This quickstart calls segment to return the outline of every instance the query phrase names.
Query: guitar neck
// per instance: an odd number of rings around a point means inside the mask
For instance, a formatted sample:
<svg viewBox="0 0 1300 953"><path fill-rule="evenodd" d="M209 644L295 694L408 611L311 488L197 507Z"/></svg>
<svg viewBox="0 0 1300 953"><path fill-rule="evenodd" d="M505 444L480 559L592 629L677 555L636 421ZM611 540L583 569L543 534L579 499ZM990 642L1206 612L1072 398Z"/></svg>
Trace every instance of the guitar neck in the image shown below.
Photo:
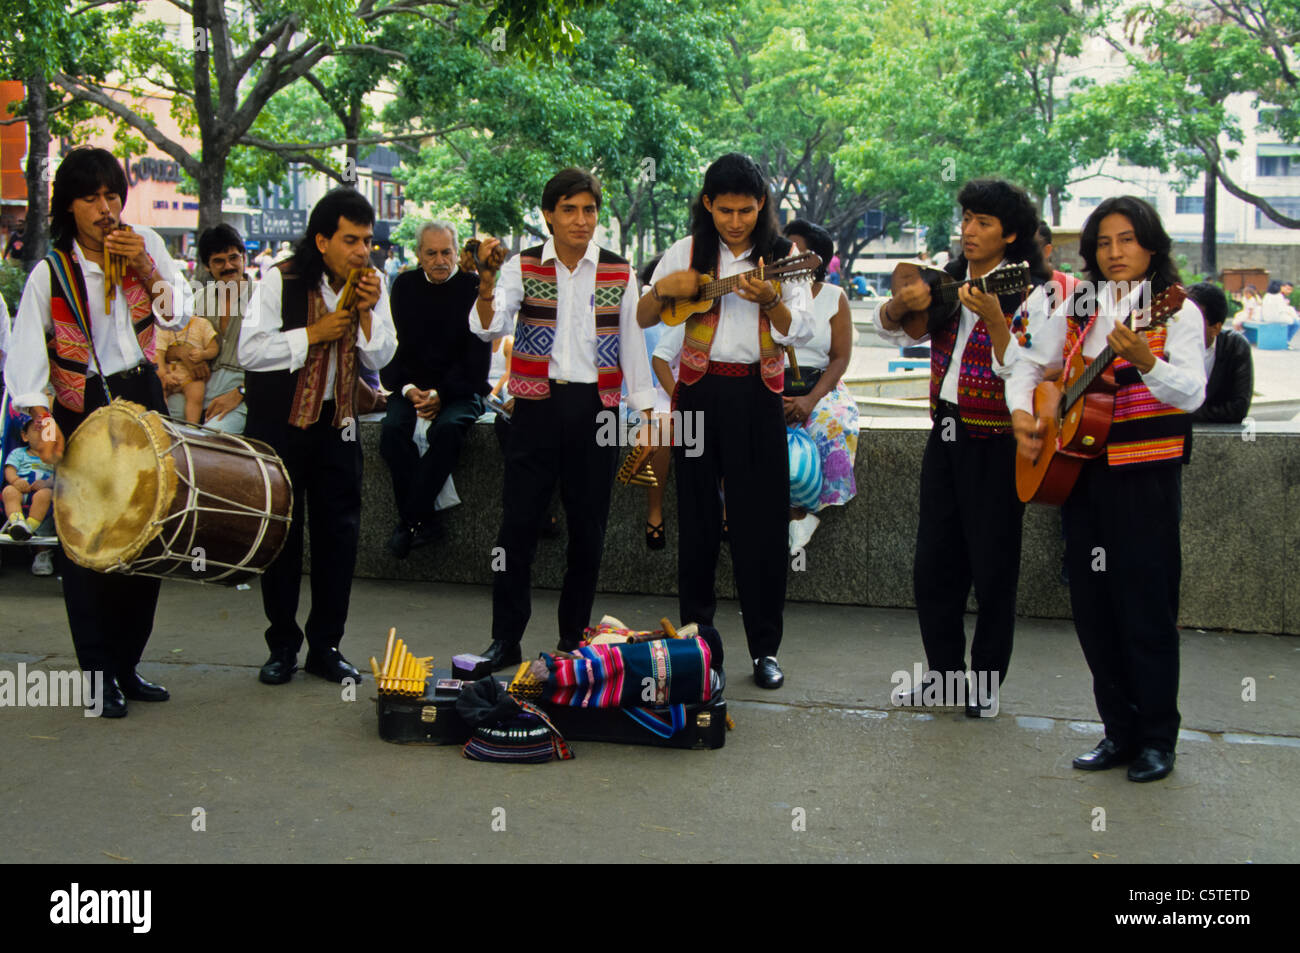
<svg viewBox="0 0 1300 953"><path fill-rule="evenodd" d="M1061 411L1063 415L1085 394L1088 389L1118 356L1108 344L1093 360L1085 369L1076 382L1067 388L1062 403Z"/></svg>
<svg viewBox="0 0 1300 953"><path fill-rule="evenodd" d="M741 279L747 277L757 277L760 269L753 269L749 271L719 279L715 279L702 286L698 296L698 300L710 300L735 291L740 285Z"/></svg>

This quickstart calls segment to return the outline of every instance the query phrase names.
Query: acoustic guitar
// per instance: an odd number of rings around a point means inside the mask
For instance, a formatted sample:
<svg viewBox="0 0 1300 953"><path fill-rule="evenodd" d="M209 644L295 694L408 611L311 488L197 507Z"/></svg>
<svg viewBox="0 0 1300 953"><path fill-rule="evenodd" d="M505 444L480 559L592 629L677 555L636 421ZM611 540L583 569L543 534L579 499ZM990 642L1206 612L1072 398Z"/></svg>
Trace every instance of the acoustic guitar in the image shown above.
<svg viewBox="0 0 1300 953"><path fill-rule="evenodd" d="M1005 262L979 278L959 281L942 269L916 262L901 262L896 266L891 279L891 294L897 297L905 286L917 281L925 282L930 288L931 303L927 309L907 312L899 322L911 337L918 340L936 323L945 322L955 316L961 305L958 295L958 289L965 284L995 295L1027 292L1031 286L1029 266L1023 262L1015 263Z"/></svg>
<svg viewBox="0 0 1300 953"><path fill-rule="evenodd" d="M822 264L820 257L812 252L803 252L749 271L718 279L710 275L701 275L698 292L693 298L665 298L661 318L664 324L670 326L680 325L693 315L708 311L716 299L737 289L745 276L761 279L809 280Z"/></svg>
<svg viewBox="0 0 1300 953"><path fill-rule="evenodd" d="M1034 462L1016 453L1016 483L1018 495L1021 501L1057 505L1063 503L1072 490L1083 464L1104 452L1113 416L1115 395L1118 388L1110 366L1118 356L1109 345L1093 359L1083 358L1081 347L1075 354L1070 367L1064 368L1059 379L1042 381L1034 392L1034 416L1045 423L1042 452ZM1185 289L1179 284L1174 284L1157 296L1148 309L1130 314L1127 326L1144 330L1160 326L1181 309L1186 299Z"/></svg>

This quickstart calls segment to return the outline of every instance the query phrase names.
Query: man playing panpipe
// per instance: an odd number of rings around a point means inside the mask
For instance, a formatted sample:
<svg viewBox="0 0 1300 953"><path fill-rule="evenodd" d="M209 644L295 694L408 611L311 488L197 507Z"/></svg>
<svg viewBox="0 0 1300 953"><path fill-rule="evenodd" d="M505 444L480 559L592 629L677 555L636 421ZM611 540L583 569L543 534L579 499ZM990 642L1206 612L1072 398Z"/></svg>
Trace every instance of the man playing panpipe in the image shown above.
<svg viewBox="0 0 1300 953"><path fill-rule="evenodd" d="M120 222L129 187L119 161L102 148L73 148L55 173L51 202L52 252L28 279L17 315L4 378L14 402L35 418L33 448L47 464L61 460L65 441L91 412L117 397L165 414L166 408L155 366L155 327L184 328L191 314L191 296L161 238L149 228L125 226ZM160 583L155 577L97 573L64 559L63 594L79 664L85 673L103 672L103 717L123 717L127 700L166 701L168 690L141 679L135 670L152 630ZM52 385L55 399L51 408L45 390Z"/></svg>
<svg viewBox="0 0 1300 953"><path fill-rule="evenodd" d="M269 625L265 635L271 655L258 674L264 684L288 682L297 668L297 654L305 637L309 649L305 670L334 682L361 677L338 650L345 629L360 528L362 457L356 409L359 363L378 371L395 355L396 339L380 274L368 265L375 217L370 202L352 189L340 188L327 193L310 213L307 231L291 258L272 268L254 292L241 333L237 357L246 371L247 435L266 442L278 451L292 479L294 495L292 526L283 550L262 577L262 598ZM312 605L304 630L297 623L303 552L303 513L310 512L312 551L311 581Z"/></svg>

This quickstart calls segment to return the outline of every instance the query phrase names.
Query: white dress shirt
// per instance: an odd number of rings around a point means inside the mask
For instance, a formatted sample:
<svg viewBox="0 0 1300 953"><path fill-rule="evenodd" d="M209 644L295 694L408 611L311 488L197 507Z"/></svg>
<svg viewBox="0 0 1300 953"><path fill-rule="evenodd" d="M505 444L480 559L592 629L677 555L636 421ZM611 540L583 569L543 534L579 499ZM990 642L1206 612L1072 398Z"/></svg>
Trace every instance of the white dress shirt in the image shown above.
<svg viewBox="0 0 1300 953"><path fill-rule="evenodd" d="M939 399L952 404L959 404L958 385L964 349L980 317L962 304L952 356L939 390ZM1047 320L1049 303L1045 284L1034 289L1021 307L1025 309L1028 328L1033 346L1037 346L1037 329ZM1012 367L1021 351L1019 344L1013 333L1000 362L995 348L991 348L991 370L1005 381L1010 375ZM892 330L886 329L877 322L877 332L880 337L900 346L918 345L931 339L927 331L920 339L913 339L902 327ZM964 280L970 280L969 263Z"/></svg>
<svg viewBox="0 0 1300 953"><path fill-rule="evenodd" d="M1190 413L1194 411L1205 401L1206 365L1203 316L1195 303L1188 299L1179 311L1168 320L1163 359L1157 358L1152 370L1140 376L1156 400ZM1009 408L1033 413L1033 391L1048 371L1061 369L1067 329L1067 309L1072 299L1066 299L1040 328L1032 331L1032 347L1021 350L1006 386L1006 396ZM1083 343L1083 357L1094 357L1107 347L1107 338L1118 321L1125 319L1144 292L1145 282L1117 303L1107 283L1100 286L1097 295L1097 316Z"/></svg>
<svg viewBox="0 0 1300 953"><path fill-rule="evenodd" d="M250 299L248 313L242 325L238 349L239 361L246 371L298 371L305 363L309 348L307 327L283 330L282 302L283 282L281 269L273 267L255 289ZM385 282L380 280L380 297L372 310L370 337L367 341L359 324L355 343L362 364L373 370L381 370L394 356L397 344ZM342 287L337 291L331 288L326 273L321 279L319 287L327 313L336 310ZM337 363L330 359L322 400L333 399Z"/></svg>
<svg viewBox="0 0 1300 953"><path fill-rule="evenodd" d="M5 372L6 385L14 403L19 407L49 406L45 391L49 383L49 365L46 339L54 334L50 311L52 274L49 264L42 262L32 272L27 281L15 320ZM87 259L74 239L72 257L81 270L85 284L93 347L87 372L88 378L101 372L107 377L142 364L145 358L131 323L130 309L120 285L115 291L110 316L106 316L104 308L104 273L101 266ZM155 301L155 324L165 328L183 328L193 312L192 290L187 278L179 271L160 236L149 227L131 226L142 237L159 275L171 288L173 315L160 315Z"/></svg>
<svg viewBox="0 0 1300 953"><path fill-rule="evenodd" d="M760 345L758 327L760 309L757 303L745 300L735 293L728 293L720 299L718 324L709 352L710 362L752 364L760 361ZM812 301L809 281L782 281L781 296L791 314L790 330L784 335L770 322L773 340L780 347L807 344L813 338ZM654 273L652 283L673 273L689 269L691 265L692 237L686 237L674 243L662 257ZM756 267L748 258L751 250L747 249L739 256L734 255L725 243L719 240L716 277L722 278L752 270ZM686 327L684 323L667 328L655 349L654 355L668 361L681 352Z"/></svg>
<svg viewBox="0 0 1300 953"><path fill-rule="evenodd" d="M595 300L595 281L600 248L591 241L572 272L557 257L553 239L548 239L543 247L541 259L543 263L554 262L557 280L556 330L548 370L550 379L581 383L597 383ZM654 404L654 382L642 332L635 319L639 297L637 280L629 265L630 277L620 304L619 327L619 359L627 389L627 405L634 410L648 410ZM523 300L523 285L520 256L512 256L501 268L495 288L493 318L485 330L478 314L476 301L468 314L469 328L480 339L488 341L513 333L514 322Z"/></svg>

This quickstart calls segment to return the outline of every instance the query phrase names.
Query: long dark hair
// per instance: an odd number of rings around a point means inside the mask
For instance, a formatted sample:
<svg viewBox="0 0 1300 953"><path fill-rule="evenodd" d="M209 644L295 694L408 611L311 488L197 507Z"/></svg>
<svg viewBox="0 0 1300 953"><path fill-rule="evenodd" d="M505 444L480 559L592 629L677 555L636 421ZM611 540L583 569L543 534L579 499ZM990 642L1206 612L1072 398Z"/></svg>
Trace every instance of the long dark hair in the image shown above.
<svg viewBox="0 0 1300 953"><path fill-rule="evenodd" d="M1085 277L1098 284L1105 280L1097 262L1098 233L1101 221L1111 214L1121 214L1132 223L1138 244L1152 255L1149 277L1153 294L1159 294L1171 285L1180 282L1180 274L1171 254L1172 241L1165 229L1156 210L1147 202L1135 196L1120 196L1106 199L1097 206L1085 222L1079 241L1079 252L1084 264Z"/></svg>
<svg viewBox="0 0 1300 953"><path fill-rule="evenodd" d="M101 187L106 187L119 196L124 207L127 199L128 185L125 173L117 159L108 151L98 147L80 146L72 149L60 164L55 174L50 204L51 238L53 245L60 250L70 254L77 231L75 219L70 207L73 200L96 193Z"/></svg>
<svg viewBox="0 0 1300 953"><path fill-rule="evenodd" d="M712 214L704 205L705 196L712 203L719 195L728 194L746 195L765 200L758 214L756 225L751 236L752 248L749 260L756 265L760 257L769 263L787 255L791 244L780 235L779 225L775 212L775 199L760 168L752 158L741 153L728 153L715 160L706 171L701 190L692 207L691 235L694 240L691 267L701 273L714 273L716 269L720 236L713 222Z"/></svg>
<svg viewBox="0 0 1300 953"><path fill-rule="evenodd" d="M340 187L330 191L320 199L309 215L305 237L300 240L290 261L289 268L311 288L318 284L326 268L322 254L316 246L315 238L318 234L330 239L337 230L340 216L356 224L373 226L375 219L373 207L361 194L349 187Z"/></svg>

